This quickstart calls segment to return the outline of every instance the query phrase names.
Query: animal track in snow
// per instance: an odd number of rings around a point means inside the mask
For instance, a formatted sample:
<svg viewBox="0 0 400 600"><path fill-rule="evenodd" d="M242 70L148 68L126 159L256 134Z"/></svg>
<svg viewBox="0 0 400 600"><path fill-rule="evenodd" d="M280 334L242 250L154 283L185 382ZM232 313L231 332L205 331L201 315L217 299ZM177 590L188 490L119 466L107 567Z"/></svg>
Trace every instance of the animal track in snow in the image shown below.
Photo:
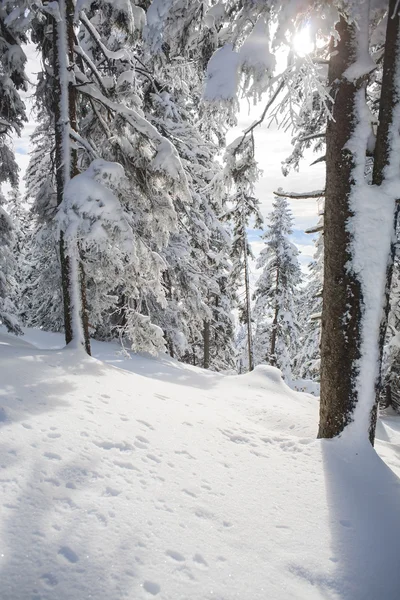
<svg viewBox="0 0 400 600"><path fill-rule="evenodd" d="M120 495L121 491L117 489L109 487L106 487L105 491L103 492L103 496L110 496L114 497Z"/></svg>
<svg viewBox="0 0 400 600"><path fill-rule="evenodd" d="M153 454L148 454L145 456L151 460L156 463L160 464L162 461L157 457Z"/></svg>
<svg viewBox="0 0 400 600"><path fill-rule="evenodd" d="M61 460L61 456L58 455L58 454L50 452L46 452L42 455L50 460Z"/></svg>
<svg viewBox="0 0 400 600"><path fill-rule="evenodd" d="M172 550L167 550L165 553L166 555L175 561L180 562L181 562L185 561L185 557L183 555L176 551Z"/></svg>
<svg viewBox="0 0 400 600"><path fill-rule="evenodd" d="M200 568L207 568L208 566L208 564L204 558L200 553L196 553L193 557L193 561L195 562L197 566L200 566Z"/></svg>
<svg viewBox="0 0 400 600"><path fill-rule="evenodd" d="M196 458L187 451L185 450L176 450L174 454L183 455L190 459L196 460Z"/></svg>
<svg viewBox="0 0 400 600"><path fill-rule="evenodd" d="M150 594L154 596L158 594L161 590L160 586L157 583L147 580L143 582L143 588Z"/></svg>
<svg viewBox="0 0 400 600"><path fill-rule="evenodd" d="M114 461L114 465L119 467L123 469L132 470L134 470L140 472L140 470L130 462L124 462Z"/></svg>
<svg viewBox="0 0 400 600"><path fill-rule="evenodd" d="M56 479L52 478L46 478L45 477L44 482L49 483L56 487L58 487L60 486L60 482Z"/></svg>
<svg viewBox="0 0 400 600"><path fill-rule="evenodd" d="M99 442L93 441L93 444L102 449L107 450L117 449L121 451L122 452L129 452L133 450L133 447L129 444L125 442L119 443L120 442L103 441Z"/></svg>
<svg viewBox="0 0 400 600"><path fill-rule="evenodd" d="M194 514L198 517L204 519L212 519L214 518L214 514L206 510L201 508L197 508Z"/></svg>
<svg viewBox="0 0 400 600"><path fill-rule="evenodd" d="M57 553L65 559L70 563L76 563L80 560L78 556L70 547L66 546L62 546Z"/></svg>
<svg viewBox="0 0 400 600"><path fill-rule="evenodd" d="M148 439L143 436L138 435L137 437L136 435L136 439L140 442L145 444L149 444L150 443Z"/></svg>
<svg viewBox="0 0 400 600"><path fill-rule="evenodd" d="M58 585L58 580L57 578L54 574L50 573L44 573L44 574L40 576L40 579L43 584L47 587L54 587Z"/></svg>
<svg viewBox="0 0 400 600"><path fill-rule="evenodd" d="M154 430L154 427L149 423L143 420L137 419L137 422L141 424L146 426L149 429Z"/></svg>
<svg viewBox="0 0 400 600"><path fill-rule="evenodd" d="M142 442L139 440L135 440L134 443L135 446L140 449L146 449L148 448L147 444Z"/></svg>

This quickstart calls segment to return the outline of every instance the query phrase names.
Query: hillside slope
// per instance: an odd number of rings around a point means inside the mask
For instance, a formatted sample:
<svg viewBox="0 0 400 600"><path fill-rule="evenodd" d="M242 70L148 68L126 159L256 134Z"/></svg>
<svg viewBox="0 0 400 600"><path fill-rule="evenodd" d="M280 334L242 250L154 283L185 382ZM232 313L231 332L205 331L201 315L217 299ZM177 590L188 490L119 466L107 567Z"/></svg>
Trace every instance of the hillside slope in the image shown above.
<svg viewBox="0 0 400 600"><path fill-rule="evenodd" d="M263 367L248 375L229 377L186 366L172 360L137 357L128 360L117 354L113 344L93 343L94 354L103 361L56 347L63 344L60 336L28 331L23 339L0 333L2 380L0 386L0 512L1 526L0 599L5 600L151 600L284 600L299 599L398 600L400 593L400 480L368 445L355 446L348 440L315 441L319 402L311 396L290 391L274 368ZM400 473L400 437L397 417L380 422L378 450L393 469Z"/></svg>

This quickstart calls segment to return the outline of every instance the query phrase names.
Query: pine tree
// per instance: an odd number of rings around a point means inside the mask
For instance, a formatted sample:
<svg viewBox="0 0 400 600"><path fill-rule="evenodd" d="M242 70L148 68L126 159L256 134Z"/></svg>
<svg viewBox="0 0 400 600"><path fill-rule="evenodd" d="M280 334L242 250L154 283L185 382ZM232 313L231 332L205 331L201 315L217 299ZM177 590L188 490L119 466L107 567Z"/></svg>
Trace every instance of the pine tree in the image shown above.
<svg viewBox="0 0 400 600"><path fill-rule="evenodd" d="M254 185L259 173L254 154L254 139L251 137L245 140L240 138L232 143L227 149L225 157L225 175L228 186L234 186L235 191L231 199L232 206L227 212L225 216L232 228L233 238L231 252L232 267L231 284L236 291L244 285L244 303L238 303L240 322L246 324L247 336L247 364L250 371L254 369L254 352L252 336L251 297L249 278L249 259L253 257L247 234L247 228L251 225L255 228L261 228L262 218L259 208L259 202L254 193Z"/></svg>
<svg viewBox="0 0 400 600"><path fill-rule="evenodd" d="M23 124L26 120L25 106L20 96L19 91L27 89L26 80L24 69L26 58L20 45L25 41L24 32L20 25L20 17L23 10L23 3L13 2L2 0L0 4L0 152L0 187L7 181L15 190L18 185L18 167L16 163L11 142L11 135L20 135ZM11 331L15 333L23 333L16 317L16 308L13 301L15 297L17 284L15 278L16 263L13 251L16 243L14 223L9 214L5 209L6 201L0 189L0 320Z"/></svg>
<svg viewBox="0 0 400 600"><path fill-rule="evenodd" d="M77 6L75 18L79 26L78 36L72 31L73 43L69 58L72 76L70 84L70 105L77 112L69 117L69 136L72 162L75 170L71 181L101 157L108 163L120 162L127 178L115 196L133 234L132 245L120 246L121 252L114 252L111 243L102 245L101 250L94 243L90 249L82 238L78 245L85 246L85 253L80 255L79 274L84 267L86 279L86 294L91 325L102 335L136 335L144 340L146 336L139 333L140 323L148 333L148 303L152 297L164 302L161 278L165 265L160 253L167 243L170 235L176 228L176 216L171 199L189 197L185 173L175 147L142 115L143 96L140 77L135 67L137 33L135 26L139 9L132 10L127 6L115 6L108 2L91 2ZM38 13L33 25L34 36L42 51L44 68L41 84L41 96L47 103L41 105L51 124L67 121L57 118L59 94L52 93L66 78L52 76L53 53L59 48L50 34L57 35L57 27L70 22L72 12L68 4L65 19L60 21L52 11L58 7L45 7L45 15ZM72 207L67 208L59 192L58 201L62 213L66 214ZM62 135L56 133L56 151L60 146ZM62 229L67 226L68 218L58 219ZM70 248L77 248L77 242L69 238ZM58 190L62 189L64 198L66 186L58 182ZM60 169L52 167L56 177L60 178ZM132 311L136 312L146 318L132 317ZM77 228L76 233L83 236L83 228ZM66 262L61 251L61 265ZM64 284L64 298L69 298ZM56 152L55 163L61 164ZM79 302L79 293L72 296ZM106 218L104 229L109 231ZM137 349L135 340L129 342Z"/></svg>
<svg viewBox="0 0 400 600"><path fill-rule="evenodd" d="M265 247L262 251L257 261L257 268L263 268L254 293L255 307L254 306L255 332L256 364L266 362L281 369L285 378L290 380L292 375L293 359L296 353L296 347L298 335L298 327L295 302L296 291L301 281L301 273L299 264L297 259L298 251L288 237L292 232L292 217L286 198L275 197L272 211L269 216L269 227L262 237L265 242Z"/></svg>
<svg viewBox="0 0 400 600"><path fill-rule="evenodd" d="M163 256L168 266L163 278L166 291L166 309L152 313L165 332L170 353L184 360L219 370L234 367L234 349L232 312L233 298L228 282L230 270L229 259L230 237L226 226L220 223L225 209L226 195L221 166L215 159L224 139L223 131L216 123L212 111L208 111L201 101L204 73L209 55L216 42L212 31L201 22L202 11L198 6L178 1L168 6L155 2L150 5L147 15L147 26L144 31L145 47L143 61L149 75L144 96L147 118L158 127L162 128L164 135L174 143L179 152L187 177L192 199L191 203L175 201L174 205L178 221L178 232L172 235ZM202 44L192 43L198 34L202 39Z"/></svg>
<svg viewBox="0 0 400 600"><path fill-rule="evenodd" d="M309 271L306 284L300 293L299 300L297 303L299 318L300 333L298 345L298 351L295 362L296 376L301 379L310 379L318 382L320 378L320 348L321 326L322 299L323 277L323 236L319 232L315 242L316 249L313 260L309 266Z"/></svg>

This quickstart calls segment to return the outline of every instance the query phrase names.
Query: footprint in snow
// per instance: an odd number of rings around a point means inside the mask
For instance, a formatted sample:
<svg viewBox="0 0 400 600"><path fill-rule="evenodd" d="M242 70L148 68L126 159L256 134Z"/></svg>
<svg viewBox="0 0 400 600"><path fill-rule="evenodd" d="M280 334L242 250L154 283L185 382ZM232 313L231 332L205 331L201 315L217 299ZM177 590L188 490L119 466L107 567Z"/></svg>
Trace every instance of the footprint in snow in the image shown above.
<svg viewBox="0 0 400 600"><path fill-rule="evenodd" d="M42 455L50 460L62 460L61 458L58 454L50 452L46 452Z"/></svg>
<svg viewBox="0 0 400 600"><path fill-rule="evenodd" d="M143 425L149 429L154 430L154 427L149 423L143 420L137 419L137 422Z"/></svg>
<svg viewBox="0 0 400 600"><path fill-rule="evenodd" d="M188 452L185 450L177 450L176 449L175 454L183 455L190 459L196 460L196 458Z"/></svg>
<svg viewBox="0 0 400 600"><path fill-rule="evenodd" d="M168 550L164 553L173 560L179 562L183 562L185 561L185 557L183 555L176 551L172 550Z"/></svg>
<svg viewBox="0 0 400 600"><path fill-rule="evenodd" d="M208 564L204 558L200 553L196 553L193 557L193 560L199 568L208 568Z"/></svg>
<svg viewBox="0 0 400 600"><path fill-rule="evenodd" d="M105 496L111 497L115 497L121 494L121 491L117 489L109 487L106 487L106 488L102 495Z"/></svg>
<svg viewBox="0 0 400 600"><path fill-rule="evenodd" d="M140 470L131 463L127 462L124 462L114 461L114 465L119 467L123 469L139 471L140 473Z"/></svg>
<svg viewBox="0 0 400 600"><path fill-rule="evenodd" d="M140 449L148 449L147 442L143 442L139 439L137 438L134 442L135 447L139 448Z"/></svg>
<svg viewBox="0 0 400 600"><path fill-rule="evenodd" d="M56 576L54 574L50 573L45 573L39 577L41 581L46 587L50 587L50 588L54 587L58 585L58 580Z"/></svg>
<svg viewBox="0 0 400 600"><path fill-rule="evenodd" d="M107 450L117 449L121 452L129 452L133 450L133 447L129 444L125 442L121 442L103 441L97 442L99 441L93 441L93 444L102 449Z"/></svg>
<svg viewBox="0 0 400 600"><path fill-rule="evenodd" d="M161 590L160 586L157 583L147 580L143 582L143 588L150 594L154 596L158 594Z"/></svg>
<svg viewBox="0 0 400 600"><path fill-rule="evenodd" d="M157 457L153 454L148 454L145 456L154 462L160 464L162 461Z"/></svg>
<svg viewBox="0 0 400 600"><path fill-rule="evenodd" d="M80 560L78 556L70 547L66 546L62 546L57 553L65 559L70 563L76 563Z"/></svg>

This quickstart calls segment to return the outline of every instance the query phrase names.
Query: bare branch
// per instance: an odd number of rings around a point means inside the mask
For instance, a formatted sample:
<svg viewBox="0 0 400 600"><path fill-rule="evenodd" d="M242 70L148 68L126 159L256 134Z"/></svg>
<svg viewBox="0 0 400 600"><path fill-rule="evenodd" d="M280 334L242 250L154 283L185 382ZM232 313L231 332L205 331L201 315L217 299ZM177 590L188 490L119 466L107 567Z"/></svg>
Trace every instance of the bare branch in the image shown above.
<svg viewBox="0 0 400 600"><path fill-rule="evenodd" d="M317 159L311 163L310 162L310 166L312 166L321 162L325 162L326 160L326 155L323 155L323 156Z"/></svg>
<svg viewBox="0 0 400 600"><path fill-rule="evenodd" d="M253 132L253 130L261 124L264 120L270 107L271 107L280 93L284 87L285 81L283 78L272 96L266 105L261 115L258 120L257 120L245 130L241 139L241 140L236 147L234 152L236 153L248 135Z"/></svg>
<svg viewBox="0 0 400 600"><path fill-rule="evenodd" d="M302 137L298 139L299 142L303 142L315 139L321 138L325 138L326 136L326 132L322 132L320 133L316 133L307 135Z"/></svg>
<svg viewBox="0 0 400 600"><path fill-rule="evenodd" d="M321 232L323 232L324 228L324 227L323 223L306 229L305 232L307 234L311 234Z"/></svg>

